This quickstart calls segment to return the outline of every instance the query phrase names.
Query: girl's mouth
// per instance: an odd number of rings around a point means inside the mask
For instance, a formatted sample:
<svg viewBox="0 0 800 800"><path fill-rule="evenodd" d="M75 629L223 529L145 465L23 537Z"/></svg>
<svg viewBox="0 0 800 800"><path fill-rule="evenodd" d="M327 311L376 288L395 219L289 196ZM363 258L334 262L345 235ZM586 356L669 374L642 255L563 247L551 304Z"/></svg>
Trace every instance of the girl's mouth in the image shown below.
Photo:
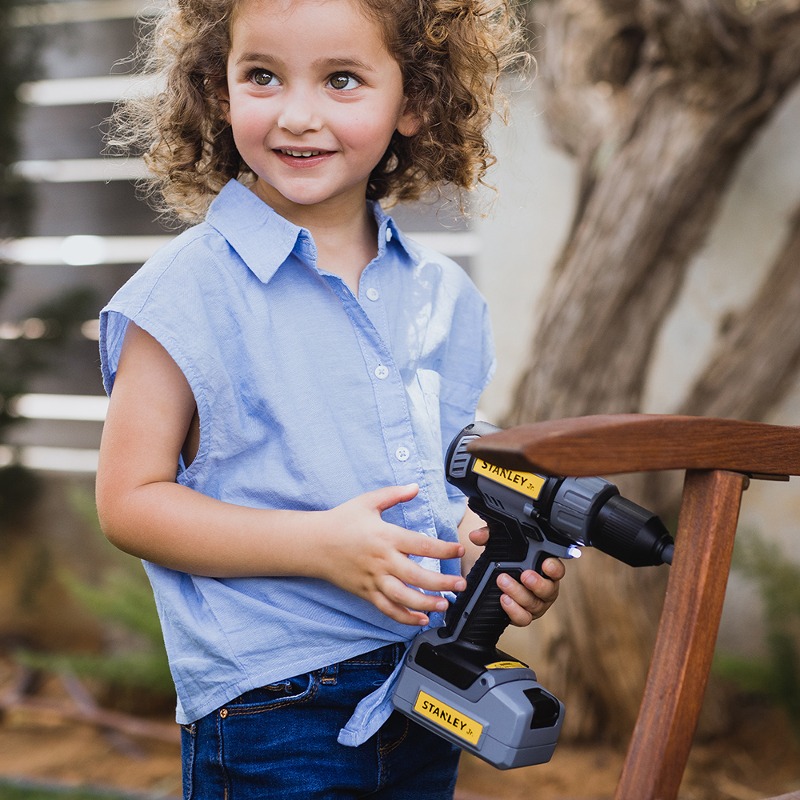
<svg viewBox="0 0 800 800"><path fill-rule="evenodd" d="M318 150L306 150L284 149L278 149L280 154L294 158L310 158L322 155L324 151Z"/></svg>

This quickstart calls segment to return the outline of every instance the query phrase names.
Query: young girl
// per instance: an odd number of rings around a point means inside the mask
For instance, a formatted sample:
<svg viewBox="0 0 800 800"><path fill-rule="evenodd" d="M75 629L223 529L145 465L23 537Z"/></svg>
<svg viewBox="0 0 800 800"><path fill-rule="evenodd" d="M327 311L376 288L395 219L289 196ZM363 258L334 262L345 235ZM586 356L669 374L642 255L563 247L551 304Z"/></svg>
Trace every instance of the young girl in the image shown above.
<svg viewBox="0 0 800 800"><path fill-rule="evenodd" d="M448 743L391 711L392 680L407 643L424 626L441 624L448 594L464 589L458 533L482 524L464 516L464 499L444 479L443 452L454 435L470 421L494 366L485 304L458 265L404 237L376 201L413 198L444 183L465 190L481 179L491 158L484 137L499 73L516 46L517 29L502 0L176 0L155 31L152 69L166 75L166 89L148 103L127 105L118 121L127 145L143 145L162 203L183 219L198 222L145 264L101 313L101 352L104 383L111 396L97 481L98 508L105 533L117 546L143 559L153 586L177 691L186 798L451 797L458 754ZM510 621L525 626L556 598L564 567L552 558L541 575L499 578ZM485 544L483 528L462 541Z"/></svg>

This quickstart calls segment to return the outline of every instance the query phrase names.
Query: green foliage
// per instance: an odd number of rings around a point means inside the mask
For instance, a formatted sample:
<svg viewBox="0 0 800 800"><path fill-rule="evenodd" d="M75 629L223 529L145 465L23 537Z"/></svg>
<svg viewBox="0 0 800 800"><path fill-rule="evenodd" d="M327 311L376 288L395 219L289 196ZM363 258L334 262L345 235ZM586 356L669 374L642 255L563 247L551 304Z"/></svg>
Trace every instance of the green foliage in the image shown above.
<svg viewBox="0 0 800 800"><path fill-rule="evenodd" d="M35 653L26 651L18 654L19 660L30 667L56 672L64 672L89 679L96 685L102 685L105 695L120 698L124 705L127 697L137 697L136 706L142 708L172 704L174 691L152 594L143 572L136 562L130 561L138 570L111 571L99 585L91 585L72 575L62 573L61 578L73 596L104 624L116 646L106 653Z"/></svg>
<svg viewBox="0 0 800 800"><path fill-rule="evenodd" d="M768 654L762 659L747 659L729 654L719 654L715 660L715 672L729 679L746 692L767 697L785 710L796 730L800 733L800 566L787 560L777 545L765 541L757 535L752 535L738 544L735 551L733 567L756 582L764 603L765 633Z"/></svg>
<svg viewBox="0 0 800 800"><path fill-rule="evenodd" d="M72 595L105 625L111 636L122 643L108 653L65 653L47 654L27 652L19 655L21 661L32 667L58 672L67 672L107 685L110 693L136 691L172 699L174 691L152 594L146 579L139 565L130 561L137 569L111 571L99 585L91 585L70 574L62 573L61 579Z"/></svg>
<svg viewBox="0 0 800 800"><path fill-rule="evenodd" d="M79 788L53 785L44 785L35 783L3 779L0 783L0 800L143 800L144 796L84 787Z"/></svg>
<svg viewBox="0 0 800 800"><path fill-rule="evenodd" d="M102 623L116 645L106 653L65 653L47 654L26 652L19 654L20 660L32 667L59 672L68 672L105 685L109 695L136 695L138 708L174 703L174 688L168 664L156 608L149 582L138 560L120 554L119 562L105 573L99 583L91 583L70 572L60 571L59 578L72 596ZM94 502L85 492L76 491L71 498L73 506L101 538ZM143 702L142 695L148 695L150 702Z"/></svg>

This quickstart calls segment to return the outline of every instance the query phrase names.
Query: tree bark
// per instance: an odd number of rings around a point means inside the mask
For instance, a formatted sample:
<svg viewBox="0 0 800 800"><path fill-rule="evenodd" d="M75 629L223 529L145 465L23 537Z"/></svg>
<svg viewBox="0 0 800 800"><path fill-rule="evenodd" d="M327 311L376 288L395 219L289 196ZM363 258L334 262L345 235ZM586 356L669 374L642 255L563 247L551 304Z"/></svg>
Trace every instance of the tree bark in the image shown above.
<svg viewBox="0 0 800 800"><path fill-rule="evenodd" d="M535 0L532 13L546 114L554 140L578 159L581 174L578 201L571 232L540 303L529 365L520 379L506 424L586 414L638 411L655 340L685 278L691 259L703 242L742 153L800 76L800 1L703 0ZM565 736L618 738L630 732L638 708L661 594L662 572L631 569L589 552L580 564L570 569L559 601L537 626L536 659L541 679L576 711L566 717ZM747 337L747 352L735 353L730 337L700 392L716 397L730 389L731 370L742 372L755 360L770 361L771 339L749 334L757 317L745 315L733 327ZM748 383L761 398L775 395L773 387ZM797 356L786 360L786 369L797 369ZM690 401L711 409L708 399Z"/></svg>
<svg viewBox="0 0 800 800"><path fill-rule="evenodd" d="M705 367L687 394L676 413L689 415L763 421L782 401L795 386L800 368L800 205L789 220L781 248L765 275L759 290L747 305L724 320L717 341ZM665 477L656 473L645 477L642 487L643 503L667 514L678 514L681 485L676 476Z"/></svg>
<svg viewBox="0 0 800 800"><path fill-rule="evenodd" d="M759 290L749 305L726 320L708 365L682 404L680 413L754 420L762 420L795 384L800 366L800 205L790 221L783 246L767 272Z"/></svg>

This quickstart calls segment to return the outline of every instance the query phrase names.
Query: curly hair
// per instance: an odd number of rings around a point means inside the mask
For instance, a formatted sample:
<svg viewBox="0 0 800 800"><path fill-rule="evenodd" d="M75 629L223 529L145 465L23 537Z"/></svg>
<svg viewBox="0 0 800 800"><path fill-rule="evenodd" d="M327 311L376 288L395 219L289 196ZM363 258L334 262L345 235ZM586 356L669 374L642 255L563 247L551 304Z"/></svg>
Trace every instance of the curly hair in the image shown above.
<svg viewBox="0 0 800 800"><path fill-rule="evenodd" d="M421 122L416 133L407 137L395 133L384 156L369 176L367 198L392 202L418 199L433 189L449 186L462 193L480 183L494 160L485 134L493 113L505 111L498 88L499 77L510 65L527 61L522 24L507 0L359 0L367 14L381 24L387 48L400 65L408 107ZM111 117L110 151L143 156L151 175L143 184L152 204L161 212L189 223L202 219L212 199L232 177L251 182L255 177L239 155L219 97L225 88L231 21L241 0L170 0L169 8L140 43L145 72L164 80L159 92L122 99Z"/></svg>

